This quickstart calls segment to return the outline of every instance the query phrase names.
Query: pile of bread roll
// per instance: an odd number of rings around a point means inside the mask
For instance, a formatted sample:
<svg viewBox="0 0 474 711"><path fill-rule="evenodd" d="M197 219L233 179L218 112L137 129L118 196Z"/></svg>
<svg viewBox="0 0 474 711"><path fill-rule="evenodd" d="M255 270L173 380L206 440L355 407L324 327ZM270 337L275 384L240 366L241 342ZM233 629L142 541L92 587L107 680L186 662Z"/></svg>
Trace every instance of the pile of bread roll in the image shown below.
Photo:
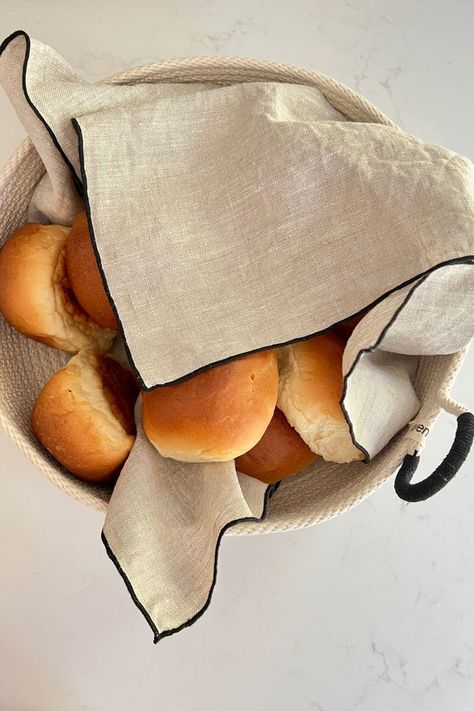
<svg viewBox="0 0 474 711"><path fill-rule="evenodd" d="M107 354L118 331L116 316L108 298L90 234L86 214L80 212L71 228L55 225L27 224L13 234L0 250L0 312L11 325L25 335L51 347L74 353L66 366L55 373L38 394L32 413L32 429L38 440L59 463L76 476L90 482L113 482L131 451L136 435L134 407L140 389L127 366ZM347 462L364 458L362 453L354 444L340 405L343 384L342 357L346 340L357 322L357 318L327 333L282 348L258 352L231 360L176 384L156 388L142 393L142 424L147 437L161 455L186 462L235 461L237 470L271 484L305 468L319 455L328 461Z"/></svg>

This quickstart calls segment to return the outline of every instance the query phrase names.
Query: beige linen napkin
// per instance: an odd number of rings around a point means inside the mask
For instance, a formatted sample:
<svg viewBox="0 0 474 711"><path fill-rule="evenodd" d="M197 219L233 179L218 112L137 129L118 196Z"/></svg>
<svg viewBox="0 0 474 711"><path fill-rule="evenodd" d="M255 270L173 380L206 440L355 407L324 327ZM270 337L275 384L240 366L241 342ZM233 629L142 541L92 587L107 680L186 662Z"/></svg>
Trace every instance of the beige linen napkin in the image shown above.
<svg viewBox="0 0 474 711"><path fill-rule="evenodd" d="M103 532L103 539L109 555L119 568L137 604L147 618L155 634L155 641L192 623L204 612L209 602L216 579L218 546L225 530L235 523L260 519L263 515L269 498L275 488L236 472L234 462L220 463L184 463L161 457L145 436L141 423L141 404L139 400L136 410L138 431L136 444L120 475L109 504Z"/></svg>
<svg viewBox="0 0 474 711"><path fill-rule="evenodd" d="M420 405L411 382L420 354L454 352L470 341L473 330L473 289L474 219L471 162L450 151L424 142L394 127L346 121L315 87L258 81L227 86L200 84L89 85L51 49L17 32L0 47L0 80L46 165L46 175L37 187L30 209L30 218L70 224L84 199L103 276L119 321L128 362L145 390L173 382L240 354L289 343L324 330L372 305L348 342L344 358L345 391L342 404L355 441L369 460L415 415ZM262 517L273 489L236 472L234 464L189 465L162 458L148 442L142 430L137 404L137 441L113 492L104 528L104 543L158 639L194 621L207 606L215 579L217 549L222 533L235 521Z"/></svg>
<svg viewBox="0 0 474 711"><path fill-rule="evenodd" d="M345 121L314 87L262 82L219 87L183 84L118 86L88 84L49 48L18 35L3 47L0 78L47 165L53 192L43 184L34 201L48 219L78 210L72 198L69 212L65 207L71 167L82 185L104 274L118 315L135 373L145 388L174 381L238 354L284 343L319 331L373 303L392 290L440 264L471 255L474 228L471 162L449 150L429 144L390 126Z"/></svg>

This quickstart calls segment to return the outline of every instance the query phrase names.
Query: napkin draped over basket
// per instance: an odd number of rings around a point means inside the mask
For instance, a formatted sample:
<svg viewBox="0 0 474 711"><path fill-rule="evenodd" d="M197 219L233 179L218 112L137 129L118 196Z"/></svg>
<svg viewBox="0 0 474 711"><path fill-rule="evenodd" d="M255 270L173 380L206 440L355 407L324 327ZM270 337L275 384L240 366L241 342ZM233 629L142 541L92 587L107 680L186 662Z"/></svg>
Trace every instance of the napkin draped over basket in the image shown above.
<svg viewBox="0 0 474 711"><path fill-rule="evenodd" d="M30 136L0 175L0 243L27 220L70 224L84 200L103 275L118 319L130 366L145 390L180 380L239 355L304 339L371 307L348 341L344 355L344 410L354 442L365 453L366 462L341 465L321 460L275 488L236 472L234 463L186 464L161 457L144 436L137 402L137 441L113 491L78 481L50 459L30 434L30 411L39 388L68 357L21 337L0 320L0 422L19 447L57 486L84 503L106 511L104 543L158 639L193 622L207 606L215 580L217 547L223 532L256 533L308 526L342 512L370 494L405 461L396 486L403 498L424 499L449 478L447 466L428 484L409 486L419 451L434 419L443 408L460 417L461 430L452 453L457 470L467 450L473 417L449 398L449 389L474 331L474 231L473 166L467 159L404 133L364 99L330 78L283 65L255 60L213 58L167 61L127 72L96 86L83 81L54 51L19 32L1 46L0 80Z"/></svg>

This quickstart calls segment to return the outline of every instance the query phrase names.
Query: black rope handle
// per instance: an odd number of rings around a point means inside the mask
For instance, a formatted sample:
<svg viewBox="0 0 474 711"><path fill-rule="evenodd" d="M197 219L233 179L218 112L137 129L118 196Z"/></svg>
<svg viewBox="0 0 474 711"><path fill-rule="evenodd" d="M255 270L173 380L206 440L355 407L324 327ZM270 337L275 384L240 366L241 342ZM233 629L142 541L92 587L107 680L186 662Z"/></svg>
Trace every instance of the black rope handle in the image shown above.
<svg viewBox="0 0 474 711"><path fill-rule="evenodd" d="M429 477L415 484L410 484L420 460L419 456L407 454L396 476L395 483L395 491L402 500L409 502L417 502L425 500L437 493L451 481L465 461L474 441L474 415L470 412L465 412L457 417L457 428L455 438L449 453L443 461Z"/></svg>

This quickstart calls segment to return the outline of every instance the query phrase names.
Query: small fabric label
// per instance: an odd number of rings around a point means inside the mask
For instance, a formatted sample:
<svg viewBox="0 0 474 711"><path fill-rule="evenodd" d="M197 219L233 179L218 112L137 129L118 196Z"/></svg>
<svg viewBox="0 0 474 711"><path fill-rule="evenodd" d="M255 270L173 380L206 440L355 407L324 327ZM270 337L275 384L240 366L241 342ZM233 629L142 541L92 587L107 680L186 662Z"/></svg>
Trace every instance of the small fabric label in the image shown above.
<svg viewBox="0 0 474 711"><path fill-rule="evenodd" d="M427 437L429 433L430 429L427 425L422 422L414 422L409 423L409 428L405 438L407 438L414 442L416 446L414 447L415 451L421 450L425 443Z"/></svg>

